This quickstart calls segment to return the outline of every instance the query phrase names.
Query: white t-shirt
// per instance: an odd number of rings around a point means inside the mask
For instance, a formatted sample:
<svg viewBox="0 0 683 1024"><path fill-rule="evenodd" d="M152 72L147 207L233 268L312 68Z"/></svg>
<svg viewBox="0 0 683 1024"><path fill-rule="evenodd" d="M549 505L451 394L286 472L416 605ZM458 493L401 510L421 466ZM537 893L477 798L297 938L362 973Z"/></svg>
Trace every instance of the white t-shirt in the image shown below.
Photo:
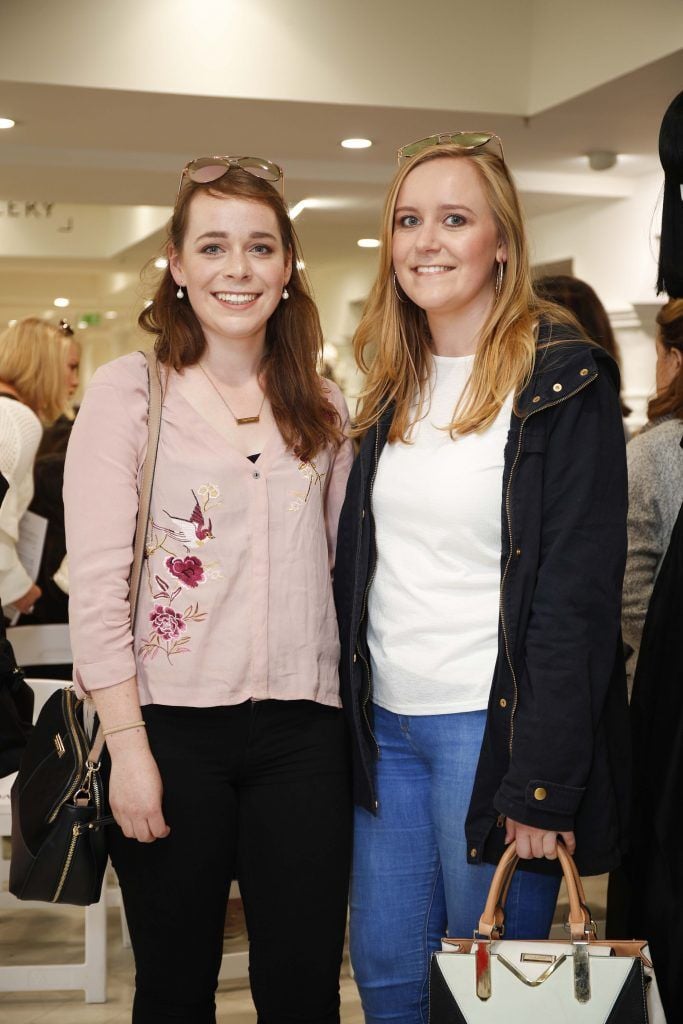
<svg viewBox="0 0 683 1024"><path fill-rule="evenodd" d="M368 633L375 703L395 713L410 715L442 714L486 709L498 648L503 460L513 400L511 393L493 424L484 432L451 438L446 427L471 372L474 355L462 357L434 357L430 411L412 428L412 444L397 443L385 446L381 454L372 497L377 543L377 568L369 594Z"/></svg>

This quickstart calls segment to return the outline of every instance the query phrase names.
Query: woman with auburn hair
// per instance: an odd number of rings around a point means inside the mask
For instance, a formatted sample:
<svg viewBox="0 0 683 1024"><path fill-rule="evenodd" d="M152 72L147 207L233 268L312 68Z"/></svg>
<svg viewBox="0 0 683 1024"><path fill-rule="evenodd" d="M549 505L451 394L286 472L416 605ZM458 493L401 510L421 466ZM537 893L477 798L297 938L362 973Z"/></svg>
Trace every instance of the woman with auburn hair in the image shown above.
<svg viewBox="0 0 683 1024"><path fill-rule="evenodd" d="M627 663L629 681L634 677L643 627L655 581L668 547L675 522L683 501L683 454L681 450L683 425L683 298L666 302L656 317L658 328L656 340L656 395L648 404L648 424L627 446L627 456L629 483L628 551L624 581L622 619L624 639L631 650Z"/></svg>
<svg viewBox="0 0 683 1024"><path fill-rule="evenodd" d="M299 267L296 237L277 184L282 182L282 169L262 158L206 157L185 167L168 234L169 266L140 325L155 337L164 391L162 422L137 620L131 624L127 601L139 473L147 441L148 389L145 358L136 352L98 369L81 405L67 453L65 488L75 680L80 691L92 695L105 732L110 762L109 801L117 823L109 835L111 857L120 881L136 960L135 1022L212 1023L230 879L238 877L250 937L250 982L260 1021L338 1023L339 977L346 917L351 817L347 732L338 690L338 637L330 575L338 516L353 454L344 434L348 414L339 390L316 374L322 340L318 315Z"/></svg>
<svg viewBox="0 0 683 1024"><path fill-rule="evenodd" d="M20 520L30 504L33 494L33 468L44 425L50 424L66 411L67 403L67 386L65 375L68 340L63 330L37 318L26 318L16 322L0 335L0 470L10 485L0 509L0 601L9 613L30 613L42 592L20 563L16 549Z"/></svg>
<svg viewBox="0 0 683 1024"><path fill-rule="evenodd" d="M427 1020L429 958L445 934L470 937L483 909L495 862L511 839L529 869L515 874L506 905L505 937L547 936L559 886L555 860L560 836L584 873L605 872L621 858L626 801L620 765L627 733L626 700L620 633L620 592L625 554L626 476L616 365L604 351L586 340L569 314L533 296L521 210L499 139L490 133L459 132L426 138L399 151L399 169L386 198L379 272L355 338L357 359L368 375L358 411L359 456L352 469L339 528L334 588L340 625L342 697L352 731L356 811L351 893L351 954L368 1024L386 1020L414 1024Z"/></svg>

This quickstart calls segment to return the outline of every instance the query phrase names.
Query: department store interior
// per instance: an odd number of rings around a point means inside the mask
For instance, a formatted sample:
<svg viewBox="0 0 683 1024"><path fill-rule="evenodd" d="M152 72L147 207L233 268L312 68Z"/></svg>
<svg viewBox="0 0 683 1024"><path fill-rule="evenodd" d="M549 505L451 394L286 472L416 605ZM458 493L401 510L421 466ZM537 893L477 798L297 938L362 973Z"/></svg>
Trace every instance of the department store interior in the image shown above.
<svg viewBox="0 0 683 1024"><path fill-rule="evenodd" d="M325 333L324 361L353 410L363 381L354 361L352 340L377 270L381 211L399 145L437 132L473 130L498 134L521 196L531 244L533 275L565 274L589 282L607 310L618 343L629 434L642 427L655 385L655 318L666 298L655 291L663 177L656 144L663 111L683 86L683 10L678 0L576 0L569 8L558 0L406 0L207 1L189 5L178 0L120 0L116 5L76 0L3 0L0 9L0 328L28 316L69 321L81 348L81 376L75 406L99 365L150 344L136 324L167 264L166 231L183 165L200 154L260 155L284 167L284 191ZM134 967L115 879L109 875L102 904L86 909L20 903L0 893L0 1019L7 1024L121 1024L129 1019ZM246 939L236 888L229 905L217 1017L243 1024L256 1021L248 989ZM342 974L342 1022L356 1024L364 1019L347 959ZM594 884L594 900L604 902L604 878Z"/></svg>

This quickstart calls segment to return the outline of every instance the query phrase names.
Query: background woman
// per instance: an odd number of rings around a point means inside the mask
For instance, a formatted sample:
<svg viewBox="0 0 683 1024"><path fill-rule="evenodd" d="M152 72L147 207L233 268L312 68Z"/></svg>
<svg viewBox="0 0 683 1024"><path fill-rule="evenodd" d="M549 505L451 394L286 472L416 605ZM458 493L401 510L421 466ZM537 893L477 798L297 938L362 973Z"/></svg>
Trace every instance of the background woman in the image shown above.
<svg viewBox="0 0 683 1024"><path fill-rule="evenodd" d="M0 335L0 470L9 483L9 490L0 508L0 601L7 610L29 613L42 592L29 576L19 560L16 549L20 520L30 504L34 489L33 478L34 461L41 437L43 424L50 424L65 411L67 399L67 385L65 374L67 342L63 331L38 318L27 318L17 322Z"/></svg>
<svg viewBox="0 0 683 1024"><path fill-rule="evenodd" d="M657 393L648 406L648 423L627 447L629 487L628 552L624 582L622 621L624 640L632 650L627 663L629 679L633 680L643 627L655 580L668 547L674 525L683 501L683 452L681 448L683 431L683 299L670 300L658 313L656 380Z"/></svg>
<svg viewBox="0 0 683 1024"><path fill-rule="evenodd" d="M347 414L339 391L315 373L322 338L317 314L298 267L296 242L283 200L272 182L281 180L281 169L262 159L198 158L185 168L169 232L170 265L140 325L156 337L156 352L164 370L165 395L144 575L133 638L127 603L139 468L146 452L147 386L144 358L133 353L98 370L80 408L67 455L65 488L75 680L94 697L111 756L110 803L120 829L111 829L111 856L120 880L136 959L135 1022L214 1022L215 998L229 881L238 876L250 938L250 982L260 1021L267 1022L339 1021L339 976L346 912L350 814L346 732L338 692L338 638L330 581L330 559L351 456L350 442L341 433Z"/></svg>
<svg viewBox="0 0 683 1024"><path fill-rule="evenodd" d="M353 733L356 809L351 898L351 951L367 1021L425 1022L429 957L443 934L471 936L482 910L494 863L512 837L522 858L543 858L515 877L508 904L505 936L547 936L558 889L552 861L561 835L584 873L604 872L621 857L624 803L615 766L626 731L626 701L619 625L620 591L625 552L626 476L616 365L602 349L585 342L566 313L535 299L530 283L522 211L498 139L486 133L454 133L407 145L385 205L381 267L355 339L357 357L369 373L357 417L362 447L350 477L340 524L335 584L342 649L342 694Z"/></svg>
<svg viewBox="0 0 683 1024"><path fill-rule="evenodd" d="M569 310L574 316L587 338L603 347L613 357L621 372L621 362L617 342L606 309L592 287L584 281L567 275L555 275L539 278L534 283L534 290L539 297ZM632 410L621 400L622 416L626 419Z"/></svg>

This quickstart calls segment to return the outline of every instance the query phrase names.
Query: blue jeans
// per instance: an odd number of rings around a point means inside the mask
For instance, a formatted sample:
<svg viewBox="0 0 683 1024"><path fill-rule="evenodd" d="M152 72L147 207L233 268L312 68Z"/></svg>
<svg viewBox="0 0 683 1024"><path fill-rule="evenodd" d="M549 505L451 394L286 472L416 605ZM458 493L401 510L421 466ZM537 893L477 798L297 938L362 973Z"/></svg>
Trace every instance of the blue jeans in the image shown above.
<svg viewBox="0 0 683 1024"><path fill-rule="evenodd" d="M491 865L468 865L464 827L487 714L483 711L441 715L404 717L374 706L374 731L381 752L377 765L378 815L356 808L351 894L350 941L352 962L367 1023L426 1024L428 1017L428 972L431 953L439 948L442 936L471 937L483 909L494 869ZM506 937L546 938L551 926L560 878L518 871L513 879L506 906Z"/></svg>

